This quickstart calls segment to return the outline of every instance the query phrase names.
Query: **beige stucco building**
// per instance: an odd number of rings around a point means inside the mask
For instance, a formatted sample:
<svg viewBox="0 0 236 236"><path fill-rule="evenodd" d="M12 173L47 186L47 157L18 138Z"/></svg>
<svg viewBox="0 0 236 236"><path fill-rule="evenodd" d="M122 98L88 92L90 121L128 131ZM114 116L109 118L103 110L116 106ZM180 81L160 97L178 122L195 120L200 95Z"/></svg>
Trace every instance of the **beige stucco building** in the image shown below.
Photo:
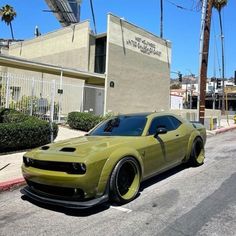
<svg viewBox="0 0 236 236"><path fill-rule="evenodd" d="M63 96L69 98L69 102L62 104L62 110L66 113L72 110L87 110L91 109L94 113L99 114L110 112L119 113L141 112L145 111L164 110L168 110L170 102L169 96L171 52L171 46L169 42L158 37L122 19L111 14L108 14L107 29L107 33L96 35L90 30L89 22L87 21L72 25L30 40L27 40L11 45L5 53L11 57L20 58L32 62L53 65L66 70L73 69L91 75L91 80L87 75L86 79L70 76L62 75L62 77L45 72L20 70L15 68L8 68L7 71L14 74L25 74L30 77L38 78L49 82L56 79L56 84L64 89ZM66 85L71 85L74 89L70 91L66 92ZM101 79L92 79L98 74L102 74ZM79 93L76 89L77 87L84 88ZM69 107L69 103L75 103L75 106Z"/></svg>

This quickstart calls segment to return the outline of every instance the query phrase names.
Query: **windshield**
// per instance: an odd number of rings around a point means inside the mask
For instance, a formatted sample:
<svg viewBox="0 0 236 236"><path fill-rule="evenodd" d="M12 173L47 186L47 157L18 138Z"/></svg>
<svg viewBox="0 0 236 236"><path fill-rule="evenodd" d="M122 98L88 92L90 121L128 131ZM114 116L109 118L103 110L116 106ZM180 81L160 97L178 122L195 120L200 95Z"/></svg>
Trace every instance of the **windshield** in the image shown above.
<svg viewBox="0 0 236 236"><path fill-rule="evenodd" d="M89 134L89 135L94 136L122 136L140 136L142 133L146 123L146 117L144 116L117 116L119 117L114 117L111 119L107 120L102 123L90 133Z"/></svg>

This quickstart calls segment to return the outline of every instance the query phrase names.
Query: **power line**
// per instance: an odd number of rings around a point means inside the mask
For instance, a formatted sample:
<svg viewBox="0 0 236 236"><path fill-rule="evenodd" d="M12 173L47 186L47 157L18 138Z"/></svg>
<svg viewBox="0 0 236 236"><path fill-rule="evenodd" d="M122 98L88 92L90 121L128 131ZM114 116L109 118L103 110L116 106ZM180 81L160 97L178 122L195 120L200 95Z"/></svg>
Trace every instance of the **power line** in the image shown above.
<svg viewBox="0 0 236 236"><path fill-rule="evenodd" d="M195 5L194 7L195 3L196 2L192 1L192 7L190 8L185 7L174 2L170 0L165 0L168 2L172 5L178 8L179 9L187 11L195 12L199 12L201 8L201 6L199 9L198 5L199 3Z"/></svg>

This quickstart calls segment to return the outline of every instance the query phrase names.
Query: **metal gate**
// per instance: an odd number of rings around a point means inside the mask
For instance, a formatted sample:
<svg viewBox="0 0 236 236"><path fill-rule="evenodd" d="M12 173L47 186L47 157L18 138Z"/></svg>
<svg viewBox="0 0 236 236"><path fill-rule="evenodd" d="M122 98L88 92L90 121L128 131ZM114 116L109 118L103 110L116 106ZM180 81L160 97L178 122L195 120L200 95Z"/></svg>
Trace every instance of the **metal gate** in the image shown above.
<svg viewBox="0 0 236 236"><path fill-rule="evenodd" d="M62 80L58 81L54 80L46 81L42 79L31 77L27 77L14 74L0 72L0 108L12 108L27 114L35 116L45 120L52 120L60 123L65 121L68 113L72 111L82 111L93 112L94 114L101 115L103 114L104 95L104 88L62 83Z"/></svg>

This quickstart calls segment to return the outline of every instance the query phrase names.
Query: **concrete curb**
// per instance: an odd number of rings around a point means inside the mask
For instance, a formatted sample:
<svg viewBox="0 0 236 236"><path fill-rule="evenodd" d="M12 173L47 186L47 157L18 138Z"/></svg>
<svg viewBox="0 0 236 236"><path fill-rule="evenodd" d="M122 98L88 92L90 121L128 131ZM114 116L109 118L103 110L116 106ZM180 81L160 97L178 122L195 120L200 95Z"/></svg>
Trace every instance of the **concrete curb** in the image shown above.
<svg viewBox="0 0 236 236"><path fill-rule="evenodd" d="M0 192L2 192L10 189L16 186L20 186L25 184L25 181L23 177L19 178L7 181L0 183Z"/></svg>
<svg viewBox="0 0 236 236"><path fill-rule="evenodd" d="M230 127L221 128L215 131L215 134L219 134L222 133L236 129L236 125L234 125Z"/></svg>
<svg viewBox="0 0 236 236"><path fill-rule="evenodd" d="M228 127L220 128L216 130L212 130L212 131L207 130L207 137L211 137L216 135L219 134L234 130L235 128L236 130L236 125L235 125Z"/></svg>

